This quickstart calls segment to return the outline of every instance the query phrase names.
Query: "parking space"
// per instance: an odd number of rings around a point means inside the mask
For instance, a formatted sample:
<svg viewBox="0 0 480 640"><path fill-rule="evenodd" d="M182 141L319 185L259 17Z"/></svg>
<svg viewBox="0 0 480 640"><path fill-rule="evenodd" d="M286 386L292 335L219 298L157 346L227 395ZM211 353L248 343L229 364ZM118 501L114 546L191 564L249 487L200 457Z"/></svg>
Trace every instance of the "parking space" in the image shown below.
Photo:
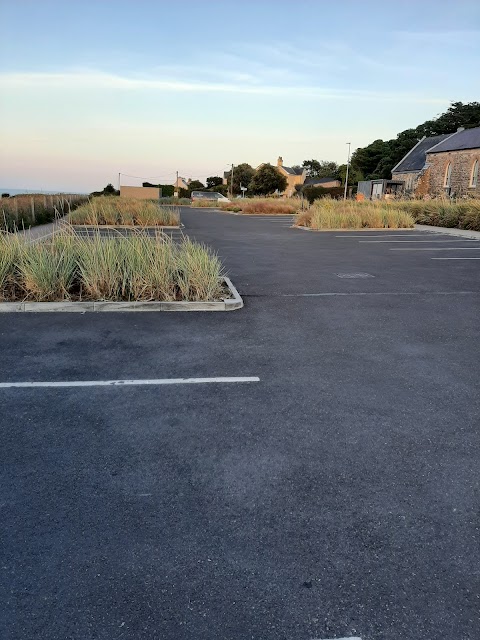
<svg viewBox="0 0 480 640"><path fill-rule="evenodd" d="M474 260L440 261L431 258L475 256L475 242L457 242L447 251L392 251L397 248L441 248L437 234L418 232L306 233L266 219L184 209L181 214L187 234L214 247L245 300L245 309L231 313L29 314L0 314L0 445L3 524L1 597L5 604L0 637L25 638L210 640L214 638L412 640L451 637L473 640L478 636L478 606L473 565L478 557L477 489L480 477L478 317L480 309L479 263Z"/></svg>

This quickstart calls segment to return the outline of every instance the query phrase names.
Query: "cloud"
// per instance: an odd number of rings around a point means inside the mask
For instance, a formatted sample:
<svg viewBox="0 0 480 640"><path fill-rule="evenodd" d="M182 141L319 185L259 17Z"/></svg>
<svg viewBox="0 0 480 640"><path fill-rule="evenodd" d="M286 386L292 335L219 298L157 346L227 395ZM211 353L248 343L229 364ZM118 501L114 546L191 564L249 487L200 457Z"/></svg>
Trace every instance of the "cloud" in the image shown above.
<svg viewBox="0 0 480 640"><path fill-rule="evenodd" d="M278 85L256 84L249 82L222 82L177 80L172 78L127 76L90 70L74 70L59 72L8 72L0 73L0 84L3 90L57 89L64 90L88 90L143 91L181 93L212 93L281 96L292 98L307 98L317 100L351 100L441 104L448 102L447 98L433 97L419 97L410 93L355 90L345 90L301 84Z"/></svg>
<svg viewBox="0 0 480 640"><path fill-rule="evenodd" d="M393 35L397 38L404 41L422 42L432 44L448 44L458 46L458 45L469 46L473 45L477 47L480 39L480 30L457 30L435 31L416 31L402 30L394 31Z"/></svg>

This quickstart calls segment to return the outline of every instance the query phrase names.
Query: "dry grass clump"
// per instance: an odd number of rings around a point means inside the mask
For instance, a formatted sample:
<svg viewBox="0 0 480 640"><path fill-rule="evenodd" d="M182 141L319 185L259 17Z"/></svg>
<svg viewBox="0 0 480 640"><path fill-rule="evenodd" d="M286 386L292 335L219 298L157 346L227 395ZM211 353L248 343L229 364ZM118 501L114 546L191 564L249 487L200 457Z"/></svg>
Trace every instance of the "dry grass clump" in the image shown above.
<svg viewBox="0 0 480 640"><path fill-rule="evenodd" d="M74 211L70 217L70 223L77 225L146 226L178 226L180 217L178 208L173 207L162 207L156 201L123 198L112 196L94 198Z"/></svg>
<svg viewBox="0 0 480 640"><path fill-rule="evenodd" d="M127 237L123 236L104 238L98 232L91 237L80 237L75 234L66 226L46 241L33 244L14 234L0 235L0 300L8 301L31 300L39 301L86 300L134 301L211 301L220 299L223 294L223 268L219 259L209 248L186 239L178 245L160 231L153 237L142 231Z"/></svg>
<svg viewBox="0 0 480 640"><path fill-rule="evenodd" d="M417 223L422 224L447 227L473 230L480 231L480 200L476 199L465 199L454 201L443 198L428 200L421 200L399 201L395 203L398 207L412 215Z"/></svg>
<svg viewBox="0 0 480 640"><path fill-rule="evenodd" d="M398 207L385 201L377 202L359 202L330 200L323 198L314 202L309 210L298 214L295 225L300 226L306 226L316 230L327 229L355 229L370 228L374 229L389 228L413 228L414 220L412 216Z"/></svg>
<svg viewBox="0 0 480 640"><path fill-rule="evenodd" d="M239 212L244 214L293 215L299 211L302 201L298 198L246 198L244 199L238 199L231 203L220 203L220 208L223 210Z"/></svg>
<svg viewBox="0 0 480 640"><path fill-rule="evenodd" d="M64 216L88 200L87 196L81 195L72 195L60 194L54 195L32 194L30 195L18 195L7 198L0 198L0 229L11 231L18 229L27 228L39 224L47 223Z"/></svg>
<svg viewBox="0 0 480 640"><path fill-rule="evenodd" d="M205 199L201 198L203 199L199 199L191 201L191 207L196 208L217 208L219 203L217 199Z"/></svg>

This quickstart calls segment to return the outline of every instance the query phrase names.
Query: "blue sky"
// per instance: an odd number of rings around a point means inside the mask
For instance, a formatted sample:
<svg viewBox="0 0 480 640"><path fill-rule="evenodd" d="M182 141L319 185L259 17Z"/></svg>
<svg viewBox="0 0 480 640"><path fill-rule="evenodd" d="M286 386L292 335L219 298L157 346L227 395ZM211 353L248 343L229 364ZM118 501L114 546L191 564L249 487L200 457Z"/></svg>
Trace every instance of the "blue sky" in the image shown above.
<svg viewBox="0 0 480 640"><path fill-rule="evenodd" d="M471 101L480 99L480 5L479 1L405 0L401 3L297 0L215 1L105 1L1 0L0 83L1 91L0 186L17 188L90 191L118 181L118 172L172 183L177 169L182 176L203 179L209 175L218 175L232 163L274 162L280 154L288 166L310 158L346 162L347 141L355 148L379 138L387 139L446 110L451 100ZM122 183L137 184L142 181L124 176Z"/></svg>

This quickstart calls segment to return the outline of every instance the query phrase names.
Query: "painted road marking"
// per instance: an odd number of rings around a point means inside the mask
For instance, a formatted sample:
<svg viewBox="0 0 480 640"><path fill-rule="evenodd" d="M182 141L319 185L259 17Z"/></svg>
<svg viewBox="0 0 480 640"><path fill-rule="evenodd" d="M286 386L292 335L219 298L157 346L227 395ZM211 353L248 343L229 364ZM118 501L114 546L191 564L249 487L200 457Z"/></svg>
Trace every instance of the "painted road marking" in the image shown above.
<svg viewBox="0 0 480 640"><path fill-rule="evenodd" d="M355 636L356 637L345 637L341 638L323 639L324 640L363 640L359 637ZM315 640L321 640L319 639L312 639Z"/></svg>
<svg viewBox="0 0 480 640"><path fill-rule="evenodd" d="M469 241L474 242L478 242L478 240L470 239L461 239L455 240L447 239L449 240L439 239L432 240L360 240L359 243L406 243L410 242L415 243L439 243L464 242Z"/></svg>
<svg viewBox="0 0 480 640"><path fill-rule="evenodd" d="M435 257L430 259L435 260L480 260L480 257L453 257L437 258Z"/></svg>
<svg viewBox="0 0 480 640"><path fill-rule="evenodd" d="M183 378L161 379L118 380L96 381L70 381L48 382L4 382L0 383L0 388L7 388L18 387L25 388L48 387L81 387L104 386L120 386L143 385L164 385L187 384L226 383L234 383L257 382L261 381L259 377L213 377L211 378Z"/></svg>
<svg viewBox="0 0 480 640"><path fill-rule="evenodd" d="M388 234L380 231L376 234L367 234L365 233L353 235L347 235L343 234L334 236L334 237L339 238L358 238L373 237L377 238L390 237L425 237L428 235L425 233L413 233L402 234L392 233ZM440 235L438 234L432 234L433 235Z"/></svg>
<svg viewBox="0 0 480 640"><path fill-rule="evenodd" d="M432 248L415 248L409 247L411 248L392 248L388 250L393 251L432 251L453 250L480 250L480 247L454 247Z"/></svg>
<svg viewBox="0 0 480 640"><path fill-rule="evenodd" d="M425 291L421 292L333 292L315 293L293 294L283 294L279 297L317 297L340 296L411 296L446 295L480 295L480 291L456 291L436 292ZM244 297L257 297L248 294Z"/></svg>

